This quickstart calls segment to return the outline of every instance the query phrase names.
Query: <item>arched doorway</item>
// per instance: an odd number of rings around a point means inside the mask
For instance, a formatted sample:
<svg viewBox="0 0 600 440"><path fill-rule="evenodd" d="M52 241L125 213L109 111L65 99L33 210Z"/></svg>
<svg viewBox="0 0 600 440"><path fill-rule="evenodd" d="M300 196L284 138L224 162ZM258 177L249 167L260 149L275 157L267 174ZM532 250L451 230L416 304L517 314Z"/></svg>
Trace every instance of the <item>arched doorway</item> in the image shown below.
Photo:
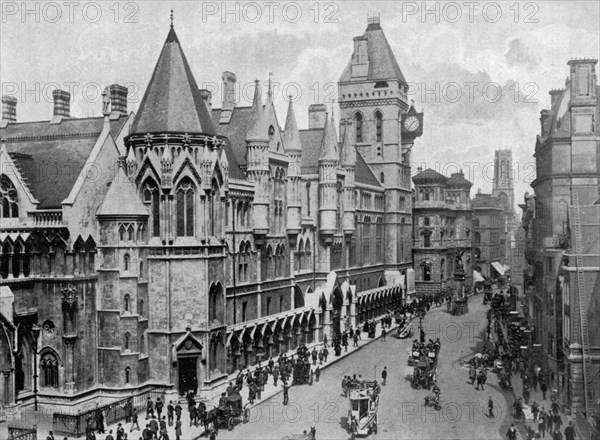
<svg viewBox="0 0 600 440"><path fill-rule="evenodd" d="M178 390L180 395L184 395L189 391L198 392L198 387L199 367L200 363L198 361L202 353L202 343L189 332L174 344L174 357L177 361Z"/></svg>

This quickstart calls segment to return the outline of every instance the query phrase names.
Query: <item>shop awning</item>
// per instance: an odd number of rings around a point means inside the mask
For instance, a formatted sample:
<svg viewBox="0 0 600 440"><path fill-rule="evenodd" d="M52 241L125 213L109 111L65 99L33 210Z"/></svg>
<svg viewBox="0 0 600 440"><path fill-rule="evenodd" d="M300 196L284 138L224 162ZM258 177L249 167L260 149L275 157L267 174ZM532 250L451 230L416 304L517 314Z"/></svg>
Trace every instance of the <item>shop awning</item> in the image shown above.
<svg viewBox="0 0 600 440"><path fill-rule="evenodd" d="M506 267L499 262L492 262L491 264L494 269L502 276L504 275L507 269L506 268Z"/></svg>
<svg viewBox="0 0 600 440"><path fill-rule="evenodd" d="M479 271L474 270L473 273L473 281L476 282L484 282L485 280L485 279Z"/></svg>

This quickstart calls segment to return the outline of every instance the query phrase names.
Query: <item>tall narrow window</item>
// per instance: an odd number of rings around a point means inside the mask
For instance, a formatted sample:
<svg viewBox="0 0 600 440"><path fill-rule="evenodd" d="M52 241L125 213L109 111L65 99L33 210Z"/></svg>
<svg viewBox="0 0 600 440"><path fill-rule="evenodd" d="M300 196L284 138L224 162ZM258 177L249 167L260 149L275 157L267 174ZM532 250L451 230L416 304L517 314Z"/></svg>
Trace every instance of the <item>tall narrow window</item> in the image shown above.
<svg viewBox="0 0 600 440"><path fill-rule="evenodd" d="M269 297L267 298L266 307L266 314L267 316L270 315L270 311L271 297Z"/></svg>
<svg viewBox="0 0 600 440"><path fill-rule="evenodd" d="M177 236L183 237L184 236L194 236L195 204L195 188L190 179L186 178L180 182L177 188Z"/></svg>
<svg viewBox="0 0 600 440"><path fill-rule="evenodd" d="M55 356L51 353L47 353L41 357L40 366L42 370L43 386L56 388L59 386L58 373L58 362Z"/></svg>
<svg viewBox="0 0 600 440"><path fill-rule="evenodd" d="M124 257L124 271L129 271L130 267L130 258L129 254L125 254Z"/></svg>
<svg viewBox="0 0 600 440"><path fill-rule="evenodd" d="M242 322L244 322L246 321L246 317L247 301L244 301L242 304Z"/></svg>
<svg viewBox="0 0 600 440"><path fill-rule="evenodd" d="M0 179L0 217L5 218L15 218L19 216L19 210L17 196L17 192L15 187L7 176L2 175Z"/></svg>
<svg viewBox="0 0 600 440"><path fill-rule="evenodd" d="M144 191L143 196L144 202L150 204L151 217L152 227L152 236L156 237L160 237L160 196L158 188L155 182L149 179L144 186Z"/></svg>
<svg viewBox="0 0 600 440"><path fill-rule="evenodd" d="M124 310L125 312L129 312L130 310L130 298L129 294L126 294L124 297Z"/></svg>
<svg viewBox="0 0 600 440"><path fill-rule="evenodd" d="M422 267L422 275L423 281L431 281L431 270L429 265L428 264L424 264Z"/></svg>
<svg viewBox="0 0 600 440"><path fill-rule="evenodd" d="M306 197L307 211L306 209L307 216L310 216L311 214L311 200L310 193L311 187L310 182L307 182L306 185Z"/></svg>
<svg viewBox="0 0 600 440"><path fill-rule="evenodd" d="M128 384L130 383L130 371L131 371L130 367L127 367L125 370L125 383Z"/></svg>
<svg viewBox="0 0 600 440"><path fill-rule="evenodd" d="M131 335L128 331L124 336L124 349L126 350L130 350L130 343Z"/></svg>
<svg viewBox="0 0 600 440"><path fill-rule="evenodd" d="M376 138L377 142L382 142L383 126L383 119L382 115L379 111L375 113L376 129Z"/></svg>
<svg viewBox="0 0 600 440"><path fill-rule="evenodd" d="M358 113L356 113L354 118L355 122L356 142L361 143L363 142L362 127L363 120L362 115L362 114Z"/></svg>
<svg viewBox="0 0 600 440"><path fill-rule="evenodd" d="M429 247L431 246L431 234L429 233L427 233L423 235L424 243L424 247L428 248Z"/></svg>

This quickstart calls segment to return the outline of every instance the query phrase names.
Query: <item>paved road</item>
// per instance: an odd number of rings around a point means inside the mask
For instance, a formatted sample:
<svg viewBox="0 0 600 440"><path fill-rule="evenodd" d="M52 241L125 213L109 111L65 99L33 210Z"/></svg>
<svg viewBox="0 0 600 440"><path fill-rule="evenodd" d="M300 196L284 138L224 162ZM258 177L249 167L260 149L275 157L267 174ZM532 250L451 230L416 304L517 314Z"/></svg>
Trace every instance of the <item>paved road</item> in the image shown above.
<svg viewBox="0 0 600 440"><path fill-rule="evenodd" d="M468 372L458 360L468 357L481 343L486 326L485 309L481 304L481 295L470 299L470 313L461 317L453 317L446 313L444 308L434 309L427 314L424 323L428 338L440 337L442 344L440 354L438 382L442 391L443 410L439 412L424 408L422 404L427 390L413 390L407 377L412 371L406 364L411 342L388 337L386 341L378 340L324 370L319 384L291 387L289 405L284 408L280 394L254 408L249 423L237 426L233 431L220 430L218 440L235 439L281 439L288 435L299 434L315 425L318 439L350 439L347 427L348 402L341 393L341 380L344 375L359 374L368 379L375 377L379 380L382 368L386 365L389 372L387 385L383 387L380 402L378 435L369 435L369 439L462 439L503 439L512 417L507 417L507 401L500 390L495 375L490 375L485 391L477 391L468 382ZM487 417L487 402L490 395L495 405L495 419Z"/></svg>

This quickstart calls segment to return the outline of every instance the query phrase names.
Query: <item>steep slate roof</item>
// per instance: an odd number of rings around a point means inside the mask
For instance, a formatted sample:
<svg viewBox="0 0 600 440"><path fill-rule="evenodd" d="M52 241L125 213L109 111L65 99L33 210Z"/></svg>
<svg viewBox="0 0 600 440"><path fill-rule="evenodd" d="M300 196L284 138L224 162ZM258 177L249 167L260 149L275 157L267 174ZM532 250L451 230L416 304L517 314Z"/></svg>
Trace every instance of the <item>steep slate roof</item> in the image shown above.
<svg viewBox="0 0 600 440"><path fill-rule="evenodd" d="M332 118L327 117L327 112L326 115L326 120L320 150L319 161L323 160L328 161L339 161L339 154L337 149L338 143L334 123Z"/></svg>
<svg viewBox="0 0 600 440"><path fill-rule="evenodd" d="M284 147L288 153L301 151L302 149L297 122L295 117L292 100L290 100L288 104L288 108L284 132Z"/></svg>
<svg viewBox="0 0 600 440"><path fill-rule="evenodd" d="M448 186L453 187L466 187L470 188L473 184L464 177L464 173L460 172L461 173L452 173L450 178L448 179L447 184Z"/></svg>
<svg viewBox="0 0 600 440"><path fill-rule="evenodd" d="M132 126L131 133L164 133L168 132L216 134L212 122L186 58L173 28L171 28L162 50Z"/></svg>
<svg viewBox="0 0 600 440"><path fill-rule="evenodd" d="M212 119L218 135L228 137L225 145L225 149L229 163L229 173L230 177L241 179L245 179L243 171L239 167L246 167L246 134L251 118L252 107L234 107L229 124L219 124L221 109L212 109Z"/></svg>
<svg viewBox="0 0 600 440"><path fill-rule="evenodd" d="M307 129L299 131L302 145L301 168L303 174L318 174L318 160L324 129L319 128L317 129ZM356 157L355 182L380 187L381 186L362 156L356 149Z"/></svg>
<svg viewBox="0 0 600 440"><path fill-rule="evenodd" d="M412 180L415 184L420 183L435 182L446 183L448 180L448 178L430 168L429 168L414 176Z"/></svg>
<svg viewBox="0 0 600 440"><path fill-rule="evenodd" d="M367 81L372 81L396 79L401 83L407 85L407 83L391 48L379 23L370 23L367 27L363 35L367 38L367 51L369 66ZM351 61L345 69L339 81L344 82L351 81Z"/></svg>
<svg viewBox="0 0 600 440"><path fill-rule="evenodd" d="M127 177L122 167L119 165L116 177L109 187L102 202L97 211L97 215L102 216L149 216L148 211L142 203L137 192L135 185L132 180Z"/></svg>
<svg viewBox="0 0 600 440"><path fill-rule="evenodd" d="M64 119L58 124L52 124L48 121L17 123L10 123L4 128L0 130L0 138L5 138L7 150L17 165L22 175L26 180L32 195L41 203L37 206L41 209L60 208L63 200L68 197L92 150L102 130L104 122L104 117L80 118ZM114 139L122 128L127 118L124 114L117 119L110 121L110 132Z"/></svg>

